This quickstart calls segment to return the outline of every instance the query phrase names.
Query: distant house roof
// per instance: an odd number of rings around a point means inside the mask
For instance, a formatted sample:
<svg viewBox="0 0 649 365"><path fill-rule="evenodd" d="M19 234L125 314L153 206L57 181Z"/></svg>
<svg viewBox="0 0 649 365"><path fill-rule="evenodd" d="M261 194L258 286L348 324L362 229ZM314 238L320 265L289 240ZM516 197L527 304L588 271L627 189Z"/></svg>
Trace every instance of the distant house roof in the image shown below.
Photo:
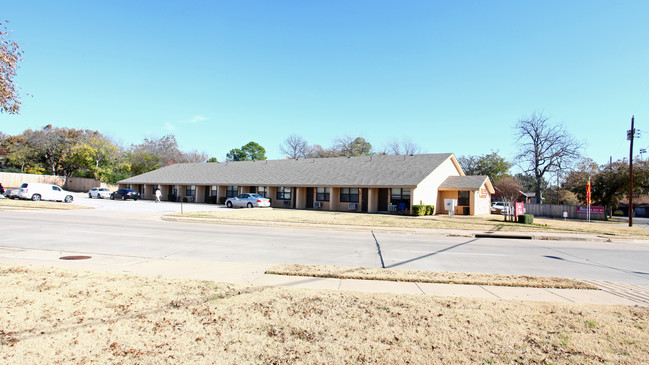
<svg viewBox="0 0 649 365"><path fill-rule="evenodd" d="M484 184L491 195L495 192L495 191L488 176L449 176L440 186L439 190L479 190Z"/></svg>
<svg viewBox="0 0 649 365"><path fill-rule="evenodd" d="M270 186L292 186L315 187L327 186L344 187L415 187L443 163L450 159L457 169L459 174L463 174L462 170L452 153L443 154L387 155L289 160L275 160L177 164L165 167L120 181L121 184L205 185Z"/></svg>

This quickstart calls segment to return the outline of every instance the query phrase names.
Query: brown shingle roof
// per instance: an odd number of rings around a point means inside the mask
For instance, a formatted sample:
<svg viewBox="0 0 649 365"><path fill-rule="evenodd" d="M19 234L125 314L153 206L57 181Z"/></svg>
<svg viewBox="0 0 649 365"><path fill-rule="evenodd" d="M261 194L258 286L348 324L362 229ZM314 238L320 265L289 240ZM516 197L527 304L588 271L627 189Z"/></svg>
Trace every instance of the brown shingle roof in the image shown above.
<svg viewBox="0 0 649 365"><path fill-rule="evenodd" d="M118 183L126 184L200 185L277 186L296 186L311 187L324 186L347 187L414 187L444 162L452 157L451 153L443 154L425 154L409 156L401 155L390 155L291 160L278 160L176 164L123 180Z"/></svg>

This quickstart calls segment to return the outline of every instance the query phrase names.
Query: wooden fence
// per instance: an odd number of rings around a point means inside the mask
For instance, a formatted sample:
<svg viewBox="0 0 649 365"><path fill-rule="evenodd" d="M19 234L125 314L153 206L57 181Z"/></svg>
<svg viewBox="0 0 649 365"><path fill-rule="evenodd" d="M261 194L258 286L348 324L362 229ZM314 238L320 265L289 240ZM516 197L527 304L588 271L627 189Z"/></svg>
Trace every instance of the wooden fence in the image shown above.
<svg viewBox="0 0 649 365"><path fill-rule="evenodd" d="M68 177L62 176L42 175L0 172L0 181L5 189L10 188L17 188L26 182L54 184L60 186L66 190L76 192L86 192L94 187L106 187L112 190L116 190L118 186L102 183L98 180L86 178Z"/></svg>
<svg viewBox="0 0 649 365"><path fill-rule="evenodd" d="M588 219L586 211L586 207L569 205L539 204L525 204L525 213L540 217L557 218L564 218L563 212L566 212L569 219L577 219L584 220ZM605 213L591 213L590 220L606 220ZM583 208L584 213L578 212L578 208ZM601 206L596 208L602 208Z"/></svg>

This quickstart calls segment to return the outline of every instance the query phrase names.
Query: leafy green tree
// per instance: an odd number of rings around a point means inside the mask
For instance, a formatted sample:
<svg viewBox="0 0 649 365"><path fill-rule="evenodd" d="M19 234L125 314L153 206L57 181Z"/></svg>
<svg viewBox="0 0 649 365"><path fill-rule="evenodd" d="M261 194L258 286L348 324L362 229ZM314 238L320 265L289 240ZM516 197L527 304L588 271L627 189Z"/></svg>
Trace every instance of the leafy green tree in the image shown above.
<svg viewBox="0 0 649 365"><path fill-rule="evenodd" d="M17 114L21 107L20 97L15 87L14 80L18 66L18 62L22 60L20 48L16 42L9 39L6 26L0 22L0 113Z"/></svg>
<svg viewBox="0 0 649 365"><path fill-rule="evenodd" d="M12 136L8 137L3 140L3 147L7 153L6 160L6 165L16 167L20 169L20 172L25 172L27 168L37 166L36 160L37 156L37 152L28 144L26 138L22 135L18 136Z"/></svg>
<svg viewBox="0 0 649 365"><path fill-rule="evenodd" d="M599 165L589 158L584 158L576 164L575 168L569 171L562 185L562 187L572 192L577 195L580 204L584 204L586 197L586 188L589 177L591 180L591 185L593 188L600 172L600 168ZM593 190L591 187L591 198L594 198Z"/></svg>
<svg viewBox="0 0 649 365"><path fill-rule="evenodd" d="M362 137L358 137L354 139L348 136L337 139L335 143L335 147L340 153L340 155L349 157L352 156L366 156L373 155L372 149L372 145L368 142Z"/></svg>
<svg viewBox="0 0 649 365"><path fill-rule="evenodd" d="M522 186L522 192L533 192L536 190L537 184L536 178L532 175L524 173L517 173L514 177L519 180ZM547 181L546 181L544 177L541 181L542 190L545 190L549 185Z"/></svg>
<svg viewBox="0 0 649 365"><path fill-rule="evenodd" d="M207 163L213 163L218 162L217 158L215 157L210 157L207 161Z"/></svg>
<svg viewBox="0 0 649 365"><path fill-rule="evenodd" d="M466 175L481 175L488 176L494 184L504 175L507 174L512 165L505 159L499 155L497 151L481 156L469 155L471 156L461 156L457 159Z"/></svg>
<svg viewBox="0 0 649 365"><path fill-rule="evenodd" d="M178 147L178 144L174 135L167 135L160 138L145 138L143 143L136 145L132 145L126 155L126 162L130 167L130 171L133 175L137 175L179 162L182 162L183 157L181 152Z"/></svg>
<svg viewBox="0 0 649 365"><path fill-rule="evenodd" d="M247 144L241 147L240 149L236 148L231 150L226 156L226 161L238 161L261 160L266 160L265 152L266 152L264 147L255 142L252 141Z"/></svg>

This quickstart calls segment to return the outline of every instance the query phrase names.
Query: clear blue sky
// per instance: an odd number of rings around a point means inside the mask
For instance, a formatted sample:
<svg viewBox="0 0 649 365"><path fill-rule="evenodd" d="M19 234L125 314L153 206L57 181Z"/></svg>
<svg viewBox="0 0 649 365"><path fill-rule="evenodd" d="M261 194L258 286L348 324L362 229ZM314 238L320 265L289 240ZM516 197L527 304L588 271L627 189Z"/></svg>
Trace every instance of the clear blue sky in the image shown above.
<svg viewBox="0 0 649 365"><path fill-rule="evenodd" d="M585 155L600 163L628 157L626 134L632 113L636 116L636 128L647 131L635 148L649 147L649 1L196 1L44 1L0 0L0 15L25 53L16 82L25 94L20 115L0 114L0 131L12 135L47 125L98 130L126 147L149 138L174 133L183 151L198 150L223 161L228 151L254 140L266 148L269 159L280 159L279 145L289 134L299 134L310 143L329 147L337 136L363 136L377 148L396 138L409 137L427 153L452 152L458 155L481 155L496 150L510 160L516 154L513 126L519 118L538 111L563 124L576 137L587 142Z"/></svg>

